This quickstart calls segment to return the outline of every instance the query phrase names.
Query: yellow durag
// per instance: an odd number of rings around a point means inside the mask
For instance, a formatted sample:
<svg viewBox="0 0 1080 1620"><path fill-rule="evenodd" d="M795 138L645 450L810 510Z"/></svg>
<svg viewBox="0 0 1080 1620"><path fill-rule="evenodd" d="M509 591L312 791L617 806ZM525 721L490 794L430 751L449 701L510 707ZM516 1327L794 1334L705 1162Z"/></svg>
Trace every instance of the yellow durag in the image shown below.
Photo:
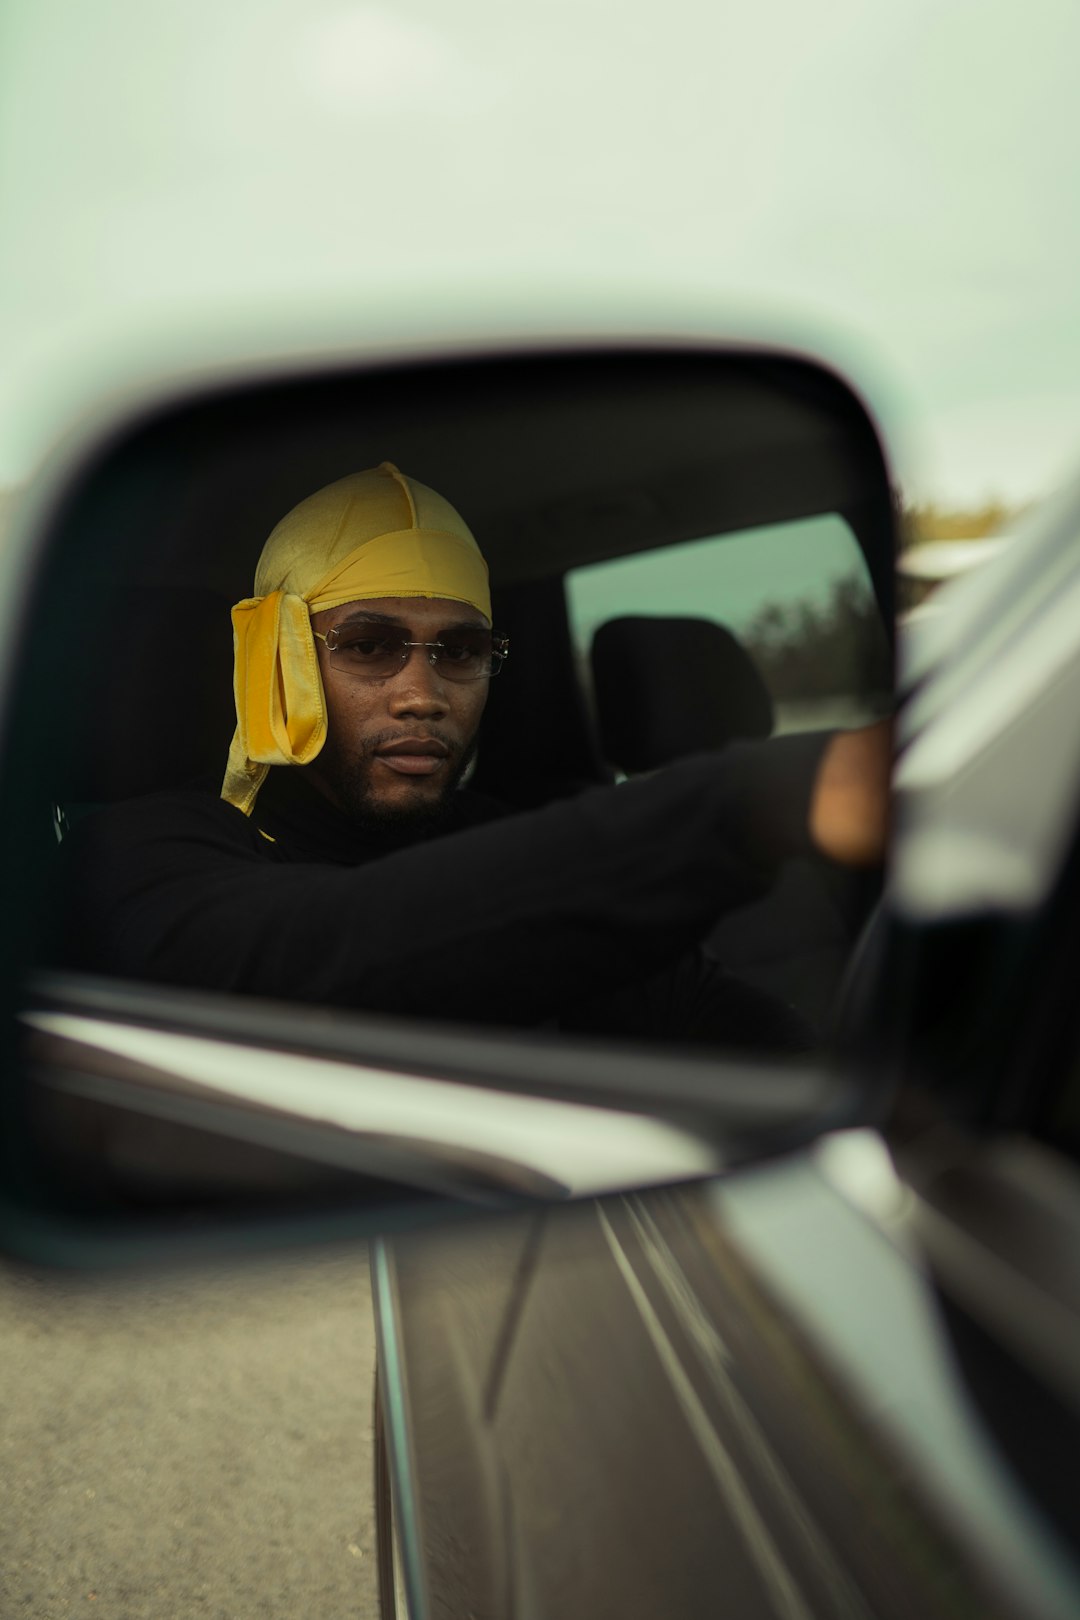
<svg viewBox="0 0 1080 1620"><path fill-rule="evenodd" d="M349 602L391 597L428 597L464 602L491 620L487 567L474 538L459 514L444 498L387 463L338 480L303 500L278 523L265 544L256 570L255 595L232 608L236 721L221 797L250 815L270 765L307 764L319 754L327 735L326 704L309 615Z"/></svg>

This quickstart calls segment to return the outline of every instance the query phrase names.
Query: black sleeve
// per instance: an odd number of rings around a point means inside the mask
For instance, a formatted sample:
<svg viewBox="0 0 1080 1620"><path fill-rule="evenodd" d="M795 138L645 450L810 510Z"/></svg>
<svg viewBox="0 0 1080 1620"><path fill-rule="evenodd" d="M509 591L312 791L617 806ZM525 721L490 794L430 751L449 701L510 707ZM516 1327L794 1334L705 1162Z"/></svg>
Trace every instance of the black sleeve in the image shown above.
<svg viewBox="0 0 1080 1620"><path fill-rule="evenodd" d="M588 995L603 994L665 967L703 936L719 914L763 892L776 858L806 851L808 800L825 738L819 734L746 745L684 761L650 777L410 847L356 868L266 861L251 823L214 799L187 800L182 815L163 801L134 801L101 814L71 841L69 881L73 896L64 952L68 964L120 976L402 1014L503 1023L538 1023Z"/></svg>

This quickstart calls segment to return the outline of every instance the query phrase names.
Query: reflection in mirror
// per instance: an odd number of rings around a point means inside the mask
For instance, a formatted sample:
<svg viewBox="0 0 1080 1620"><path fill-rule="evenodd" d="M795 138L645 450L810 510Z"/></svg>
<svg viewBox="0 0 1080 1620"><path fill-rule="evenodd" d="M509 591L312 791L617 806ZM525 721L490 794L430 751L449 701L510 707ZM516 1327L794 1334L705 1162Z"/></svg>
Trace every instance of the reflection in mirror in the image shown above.
<svg viewBox="0 0 1080 1620"><path fill-rule="evenodd" d="M165 410L118 439L73 489L57 522L43 588L51 635L30 647L23 680L35 703L27 753L61 841L43 961L65 969L371 1016L766 1055L811 1052L825 1036L847 958L871 907L884 837L890 683L892 511L874 430L846 388L813 366L778 358L641 352L417 366L252 388Z"/></svg>
<svg viewBox="0 0 1080 1620"><path fill-rule="evenodd" d="M730 363L712 379L676 364L630 371L597 363L572 392L541 366L531 391L513 377L443 379L443 404L419 379L397 378L384 406L367 406L364 382L311 416L281 410L260 439L254 400L221 441L205 417L157 434L96 492L116 528L102 591L80 604L68 646L82 674L81 746L56 764L72 906L56 948L64 965L184 985L422 1017L766 1048L797 1046L824 1022L863 899L859 880L825 866L807 828L824 745L813 731L875 719L888 699L888 664L864 512L870 481L821 405L773 385L769 372ZM492 628L506 639L494 656L467 639ZM234 607L236 669L229 669L229 607ZM786 732L785 746L744 746Z"/></svg>

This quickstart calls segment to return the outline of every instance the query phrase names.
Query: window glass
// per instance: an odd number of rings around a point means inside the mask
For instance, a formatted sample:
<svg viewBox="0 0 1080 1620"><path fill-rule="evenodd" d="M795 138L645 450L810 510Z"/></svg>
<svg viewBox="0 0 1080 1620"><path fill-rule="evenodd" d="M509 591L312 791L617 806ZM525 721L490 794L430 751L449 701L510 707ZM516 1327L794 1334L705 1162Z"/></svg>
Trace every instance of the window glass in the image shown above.
<svg viewBox="0 0 1080 1620"><path fill-rule="evenodd" d="M589 651L594 633L604 622L626 615L703 618L726 627L749 654L773 700L776 733L822 727L858 725L888 710L890 675L887 640L862 553L848 524L836 513L803 520L669 546L575 570L567 575L567 602L576 651L588 683Z"/></svg>

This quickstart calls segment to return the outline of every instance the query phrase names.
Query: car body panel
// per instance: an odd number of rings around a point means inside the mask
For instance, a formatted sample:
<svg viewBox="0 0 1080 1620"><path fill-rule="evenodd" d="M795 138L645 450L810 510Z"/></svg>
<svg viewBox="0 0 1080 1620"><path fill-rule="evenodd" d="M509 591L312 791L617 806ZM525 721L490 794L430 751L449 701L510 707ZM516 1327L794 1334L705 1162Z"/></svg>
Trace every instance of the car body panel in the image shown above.
<svg viewBox="0 0 1080 1620"><path fill-rule="evenodd" d="M403 1511L419 1539L423 1580L413 1613L468 1612L480 1615L698 1615L722 1603L747 1616L1045 1615L1059 1620L1076 1611L1080 1574L1012 1475L964 1393L934 1290L913 1253L841 1193L823 1171L829 1153L813 1153L681 1192L643 1194L503 1224L395 1239L380 1262L379 1345L392 1321L415 1485Z"/></svg>
<svg viewBox="0 0 1080 1620"><path fill-rule="evenodd" d="M1080 1607L1074 1479L1078 1404L1080 1193L1073 1136L1055 1151L1052 1096L1074 1096L1076 1023L1065 964L1074 950L1077 847L1077 490L1072 489L976 574L943 591L934 638L908 667L890 883L852 977L841 1037L841 1059L887 1097L883 1134L858 1129L824 1137L814 1148L701 1186L552 1214L516 1312L505 1431L498 1408L482 1414L486 1442L496 1449L525 1551L518 1597L526 1615L606 1612L696 1615L731 1602L740 1614L1069 1616ZM400 1331L410 1333L410 1297L436 1296L453 1319L455 1267L435 1242L419 1235L391 1243L411 1282L397 1293ZM438 1551L427 1548L427 1572L438 1606ZM412 1505L422 1530L433 1508L418 1497ZM480 1265L486 1236L476 1233L471 1265ZM500 1262L494 1252L486 1286L495 1289ZM423 1458L423 1412L413 1442ZM436 1353L418 1341L414 1363Z"/></svg>

